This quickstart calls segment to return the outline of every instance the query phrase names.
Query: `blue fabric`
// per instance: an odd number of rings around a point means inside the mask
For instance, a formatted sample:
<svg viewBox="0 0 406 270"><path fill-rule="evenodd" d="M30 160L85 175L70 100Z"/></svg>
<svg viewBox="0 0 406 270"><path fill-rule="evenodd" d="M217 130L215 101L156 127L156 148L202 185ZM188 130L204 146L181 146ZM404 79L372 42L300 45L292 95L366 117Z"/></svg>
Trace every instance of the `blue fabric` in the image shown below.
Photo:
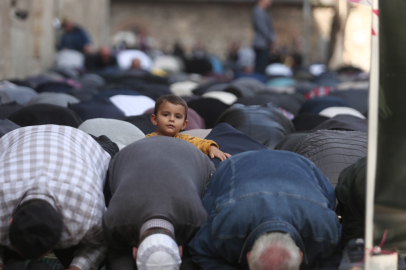
<svg viewBox="0 0 406 270"><path fill-rule="evenodd" d="M216 57L214 56L209 56L208 58L212 66L212 71L215 73L219 74L223 74L225 73L222 62Z"/></svg>
<svg viewBox="0 0 406 270"><path fill-rule="evenodd" d="M51 82L52 80L48 77L44 75L37 75L39 76L31 77L28 78L24 81L23 82L27 84L32 88L35 89L40 85L44 83Z"/></svg>
<svg viewBox="0 0 406 270"><path fill-rule="evenodd" d="M341 97L342 98L348 103L350 107L355 109L357 110L363 114L368 110L368 99L369 91L364 89L359 90L357 89L348 89L350 90L339 91L335 91L330 93L329 96Z"/></svg>
<svg viewBox="0 0 406 270"><path fill-rule="evenodd" d="M279 78L274 78L267 81L266 84L269 86L295 86L296 82L294 79L285 77L281 77Z"/></svg>
<svg viewBox="0 0 406 270"><path fill-rule="evenodd" d="M261 74L265 74L266 67L268 66L269 62L269 56L270 50L266 48L265 49L261 49L255 48L256 57L255 60L255 73Z"/></svg>
<svg viewBox="0 0 406 270"><path fill-rule="evenodd" d="M341 82L336 73L331 72L321 73L318 77L317 76L314 80L315 83L320 86L328 86L333 87L340 83Z"/></svg>
<svg viewBox="0 0 406 270"><path fill-rule="evenodd" d="M259 236L268 232L277 231L289 233L303 253L303 265L311 264L319 260L327 260L335 251L341 239L341 226L334 211L336 200L334 188L313 163L305 158L290 152L270 150L260 150L247 152L230 157L218 167L211 180L203 197L202 202L208 214L209 218L189 244L190 252L193 256L193 260L204 269L217 269L221 270L238 269L247 264L246 255L252 248L254 243Z"/></svg>
<svg viewBox="0 0 406 270"><path fill-rule="evenodd" d="M272 103L268 103L260 106L256 105L250 106L246 106L236 103L228 109L218 118L217 123L227 123L236 129L252 138L272 150L286 135L295 132L294 127L291 121L278 109L274 107Z"/></svg>
<svg viewBox="0 0 406 270"><path fill-rule="evenodd" d="M230 125L226 123L221 123L213 128L211 132L207 135L205 139L215 141L219 146L220 150L231 155L235 155L244 152L258 150L269 149L262 145L262 144L234 128ZM216 168L220 165L221 161L216 158L210 160L214 163Z"/></svg>
<svg viewBox="0 0 406 270"><path fill-rule="evenodd" d="M63 48L75 50L81 52L83 52L84 46L91 43L90 39L85 31L81 28L77 26L73 27L72 31L68 31L63 34L60 44L58 46L58 50L65 49Z"/></svg>
<svg viewBox="0 0 406 270"><path fill-rule="evenodd" d="M40 84L36 89L36 91L39 93L47 92L64 93L68 92L68 91L73 89L74 87L64 82L60 82L51 81Z"/></svg>
<svg viewBox="0 0 406 270"><path fill-rule="evenodd" d="M265 75L257 73L249 73L239 72L234 74L234 79L245 78L253 78L258 80L264 83L267 81L267 77Z"/></svg>
<svg viewBox="0 0 406 270"><path fill-rule="evenodd" d="M119 109L111 102L109 98L105 98L103 99L91 100L78 103L74 104L69 104L68 107L79 115L84 122L89 119L98 118L107 118L120 120L125 118L124 113Z"/></svg>
<svg viewBox="0 0 406 270"><path fill-rule="evenodd" d="M310 113L317 114L321 112L323 110L330 107L350 107L349 105L343 98L331 96L328 96L324 97L320 97L308 100L304 103L303 104L299 112L300 113Z"/></svg>

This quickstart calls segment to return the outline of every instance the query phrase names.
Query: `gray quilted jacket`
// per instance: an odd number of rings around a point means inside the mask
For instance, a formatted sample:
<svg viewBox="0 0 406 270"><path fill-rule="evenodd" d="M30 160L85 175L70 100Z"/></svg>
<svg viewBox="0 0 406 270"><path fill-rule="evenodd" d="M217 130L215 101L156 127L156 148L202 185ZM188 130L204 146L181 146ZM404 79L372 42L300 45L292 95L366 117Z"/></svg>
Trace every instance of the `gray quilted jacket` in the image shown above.
<svg viewBox="0 0 406 270"><path fill-rule="evenodd" d="M336 187L340 173L344 170L344 169L353 164L359 159L367 155L367 133L356 131L323 130L322 130L320 130L307 137L297 145L292 151L307 158L314 163L329 180L332 185Z"/></svg>

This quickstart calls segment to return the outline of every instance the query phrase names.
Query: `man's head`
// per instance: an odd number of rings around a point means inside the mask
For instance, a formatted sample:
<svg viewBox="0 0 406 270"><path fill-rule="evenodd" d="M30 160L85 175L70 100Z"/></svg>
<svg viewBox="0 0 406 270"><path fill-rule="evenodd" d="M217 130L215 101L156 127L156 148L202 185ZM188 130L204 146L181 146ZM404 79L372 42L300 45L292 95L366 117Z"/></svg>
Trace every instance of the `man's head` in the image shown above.
<svg viewBox="0 0 406 270"><path fill-rule="evenodd" d="M272 0L258 0L258 5L265 9L271 6L272 4Z"/></svg>
<svg viewBox="0 0 406 270"><path fill-rule="evenodd" d="M302 253L289 234L274 232L273 233L265 234L259 237L255 242L251 252L247 253L247 258L250 270L299 270L302 259Z"/></svg>
<svg viewBox="0 0 406 270"><path fill-rule="evenodd" d="M138 248L134 247L133 250L133 256L136 261L138 270L170 270L179 269L181 263L182 251L182 247L177 245L174 239L174 230L172 224L164 220L158 220L151 220L145 223L141 229L140 236L140 240ZM153 227L156 226L162 226L164 227Z"/></svg>
<svg viewBox="0 0 406 270"><path fill-rule="evenodd" d="M151 122L157 126L158 135L169 136L173 137L174 136L186 127L187 123L188 123L187 118L188 107L186 102L181 98L175 95L164 95L159 98L156 102L154 110L154 114L151 115Z"/></svg>
<svg viewBox="0 0 406 270"><path fill-rule="evenodd" d="M98 54L100 58L102 63L107 64L108 64L111 58L112 54L110 48L106 46L101 46L98 52Z"/></svg>
<svg viewBox="0 0 406 270"><path fill-rule="evenodd" d="M63 28L67 31L69 32L73 30L74 26L73 22L70 19L66 18L65 18L62 23Z"/></svg>
<svg viewBox="0 0 406 270"><path fill-rule="evenodd" d="M33 200L25 203L18 207L14 213L10 222L9 235L10 242L20 255L26 259L37 259L42 257L54 248L58 242L61 236L63 225L61 216L53 206L47 202L40 200Z"/></svg>
<svg viewBox="0 0 406 270"><path fill-rule="evenodd" d="M141 62L138 58L134 58L131 63L131 69L135 69L137 70L141 69Z"/></svg>
<svg viewBox="0 0 406 270"><path fill-rule="evenodd" d="M110 48L106 46L101 46L103 47L100 47L99 51L99 55L103 58L109 58L111 56L111 52Z"/></svg>

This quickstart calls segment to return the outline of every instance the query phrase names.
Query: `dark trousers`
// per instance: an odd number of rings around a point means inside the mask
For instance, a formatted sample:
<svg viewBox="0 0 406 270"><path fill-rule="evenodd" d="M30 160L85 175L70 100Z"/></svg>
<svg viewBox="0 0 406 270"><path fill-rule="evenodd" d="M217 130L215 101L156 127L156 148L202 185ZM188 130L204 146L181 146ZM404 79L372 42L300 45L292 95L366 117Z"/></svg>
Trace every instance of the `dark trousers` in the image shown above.
<svg viewBox="0 0 406 270"><path fill-rule="evenodd" d="M267 48L254 48L256 54L255 63L255 72L261 74L265 74L265 70L269 63L269 56L270 50Z"/></svg>

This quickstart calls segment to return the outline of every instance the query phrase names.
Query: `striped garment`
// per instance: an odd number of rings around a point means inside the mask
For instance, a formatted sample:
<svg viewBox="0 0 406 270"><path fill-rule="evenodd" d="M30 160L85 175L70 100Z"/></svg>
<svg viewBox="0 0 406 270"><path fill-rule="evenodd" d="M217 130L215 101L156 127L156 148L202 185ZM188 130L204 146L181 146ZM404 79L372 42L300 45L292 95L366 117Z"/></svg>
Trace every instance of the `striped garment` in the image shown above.
<svg viewBox="0 0 406 270"><path fill-rule="evenodd" d="M105 211L104 197L102 192L110 159L110 155L106 152L87 134L77 129L65 126L47 125L19 128L0 138L0 245L12 248L8 236L9 222L13 212L21 203L33 199L40 199L48 202L58 210L63 219L64 225L61 238L55 249L66 248L76 245L81 244L71 264L83 270L89 269L103 260L106 250L106 246L102 230L102 216Z"/></svg>

